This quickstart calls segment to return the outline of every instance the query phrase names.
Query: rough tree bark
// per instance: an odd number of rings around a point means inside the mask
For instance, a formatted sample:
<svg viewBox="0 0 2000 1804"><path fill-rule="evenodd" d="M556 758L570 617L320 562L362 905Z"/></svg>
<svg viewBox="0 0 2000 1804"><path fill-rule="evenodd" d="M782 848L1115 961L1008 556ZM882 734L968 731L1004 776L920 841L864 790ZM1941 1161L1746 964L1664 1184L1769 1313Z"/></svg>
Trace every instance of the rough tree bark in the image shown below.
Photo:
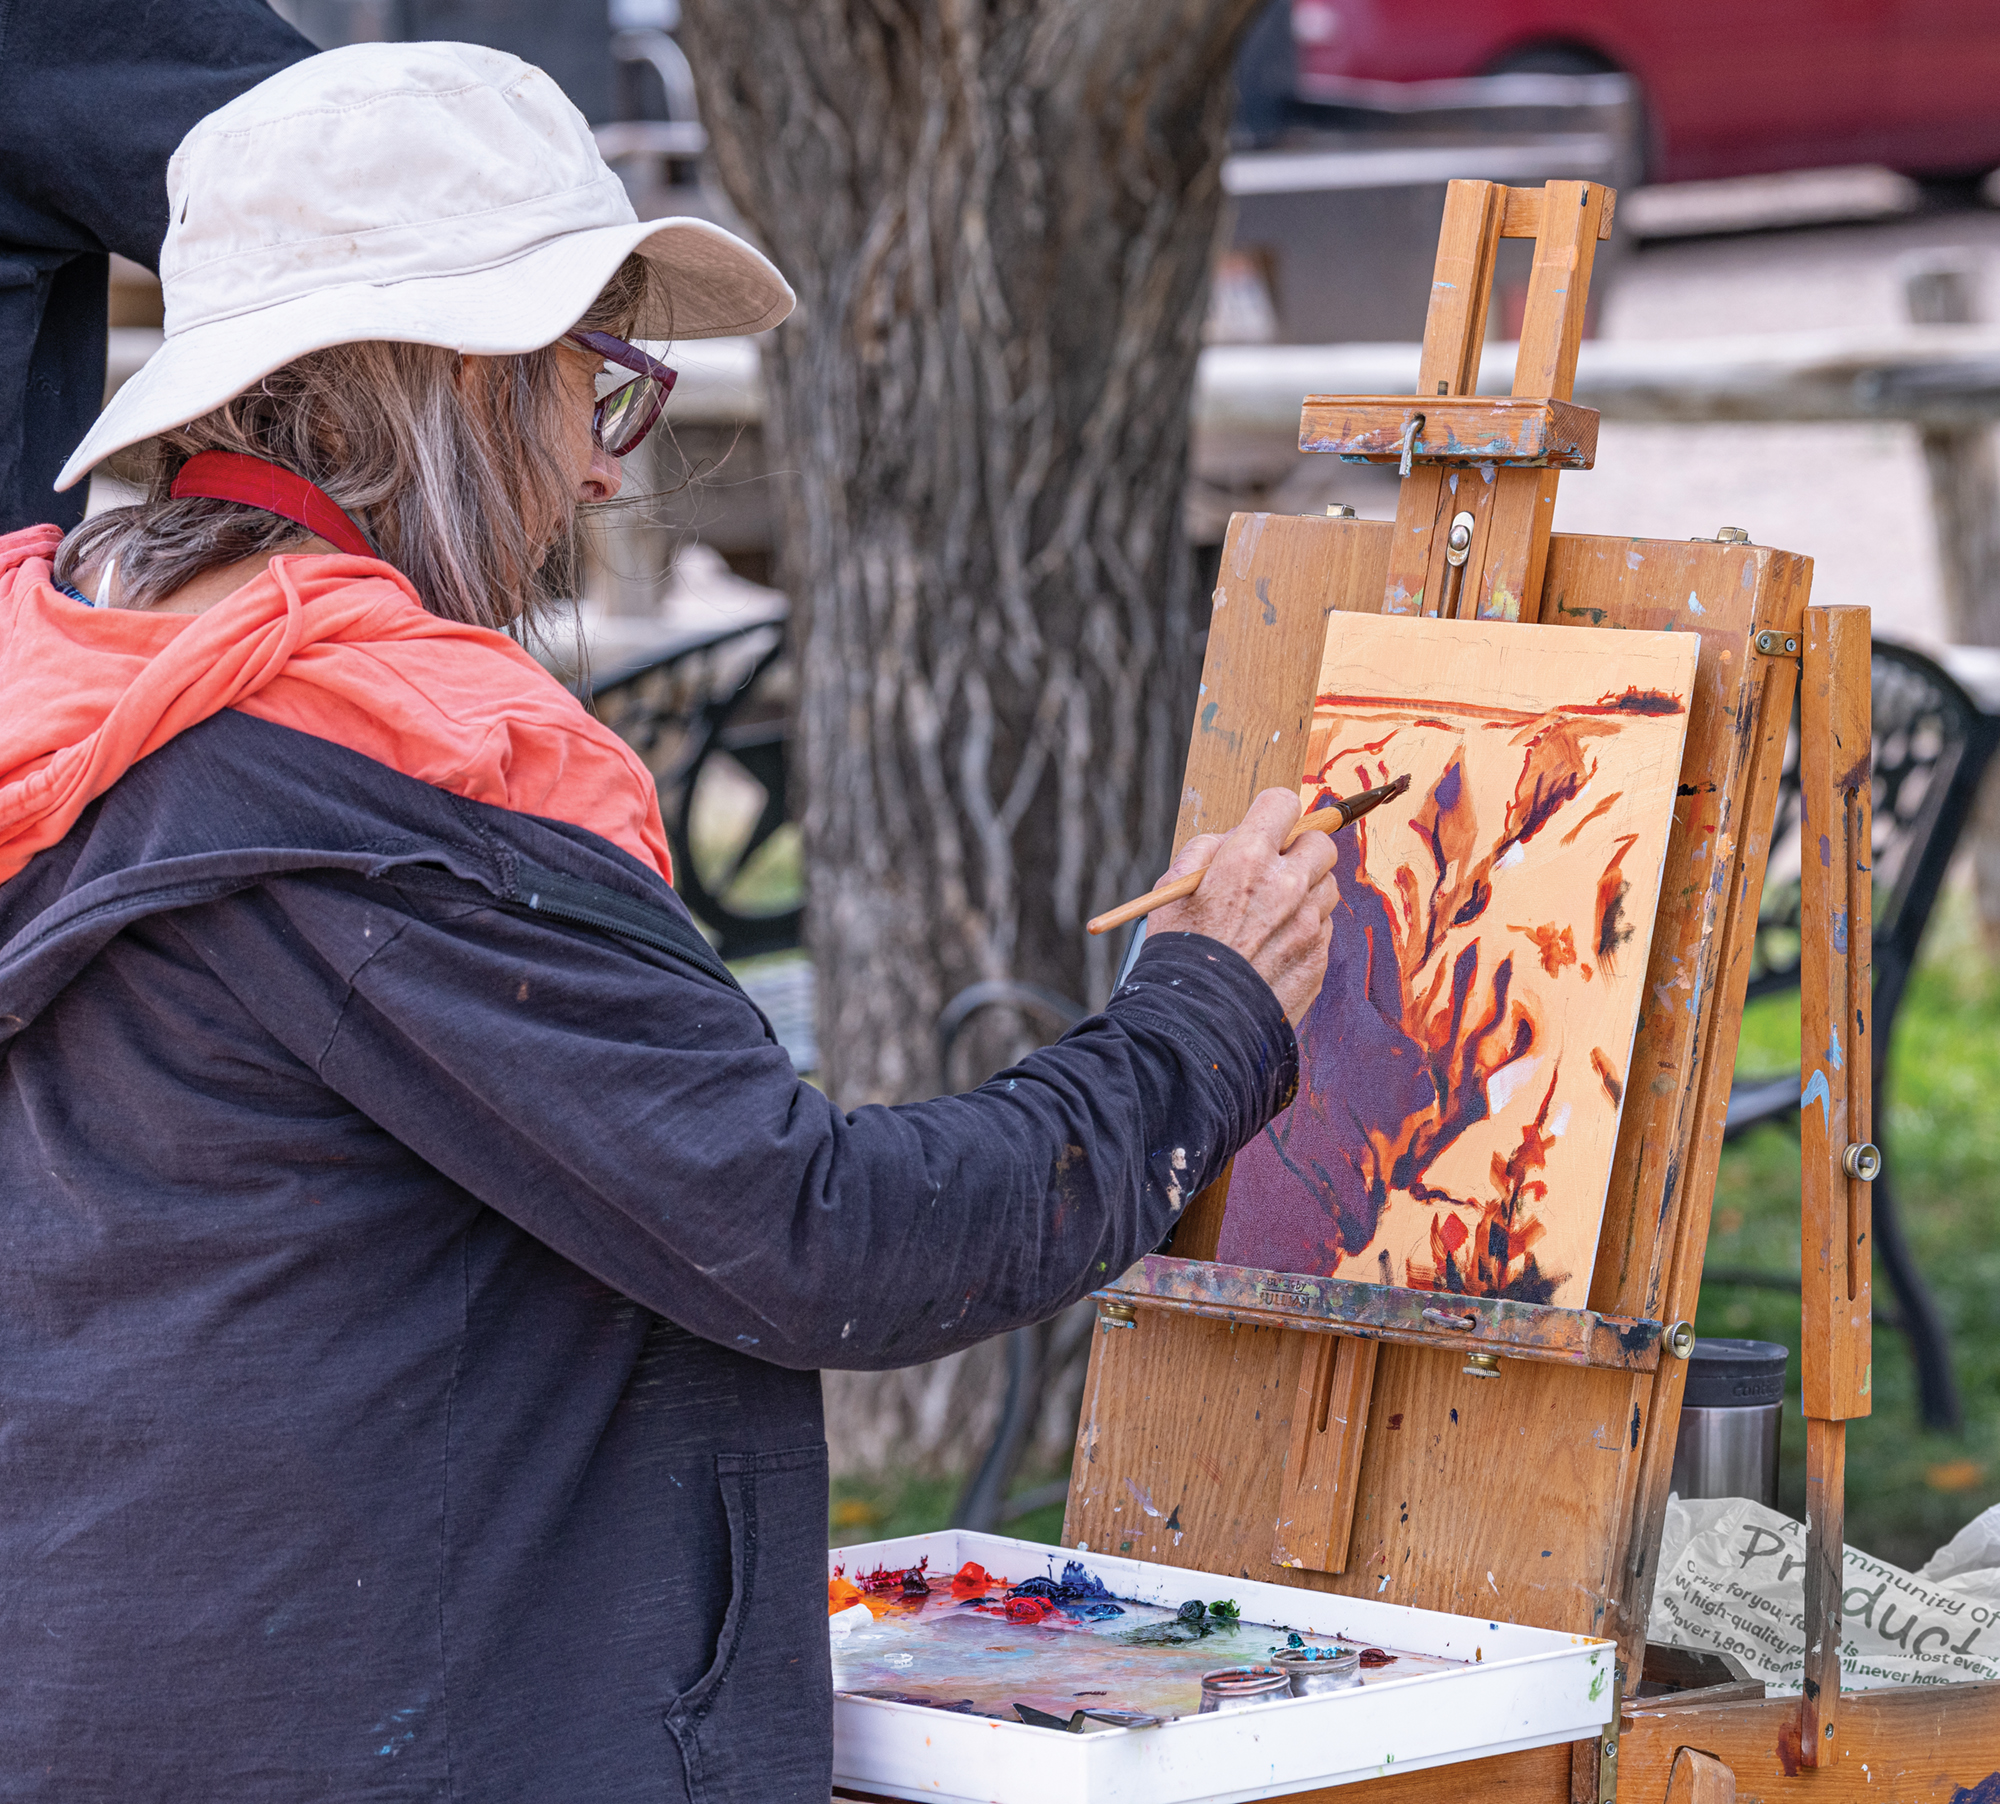
<svg viewBox="0 0 2000 1804"><path fill-rule="evenodd" d="M1230 58L1260 0L685 0L688 43L718 172L736 208L800 293L799 315L764 343L771 464L790 471L780 563L803 681L799 727L810 934L818 975L823 1081L845 1106L905 1100L943 1088L932 1026L947 999L978 979L1021 978L1091 1002L1108 993L1116 947L1085 938L1086 917L1152 882L1165 859L1196 684L1190 569L1179 521L1193 380L1231 94ZM950 1424L981 1412L937 1402L935 1374L848 1385L960 1463ZM1011 1050L989 1036L987 1070Z"/></svg>

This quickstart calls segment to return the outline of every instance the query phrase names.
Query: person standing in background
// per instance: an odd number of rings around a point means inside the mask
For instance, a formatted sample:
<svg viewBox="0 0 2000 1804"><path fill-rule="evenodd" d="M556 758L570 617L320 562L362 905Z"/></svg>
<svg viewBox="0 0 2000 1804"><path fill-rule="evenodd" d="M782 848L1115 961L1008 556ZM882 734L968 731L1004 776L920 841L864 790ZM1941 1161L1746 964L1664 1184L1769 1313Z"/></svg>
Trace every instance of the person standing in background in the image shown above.
<svg viewBox="0 0 2000 1804"><path fill-rule="evenodd" d="M71 527L83 519L87 486L56 495L53 480L100 412L105 374L109 254L115 252L155 269L167 225L165 167L174 148L198 120L282 68L315 54L315 47L259 0L173 0L171 6L132 0L14 0L0 6L0 357L0 534L43 522Z"/></svg>

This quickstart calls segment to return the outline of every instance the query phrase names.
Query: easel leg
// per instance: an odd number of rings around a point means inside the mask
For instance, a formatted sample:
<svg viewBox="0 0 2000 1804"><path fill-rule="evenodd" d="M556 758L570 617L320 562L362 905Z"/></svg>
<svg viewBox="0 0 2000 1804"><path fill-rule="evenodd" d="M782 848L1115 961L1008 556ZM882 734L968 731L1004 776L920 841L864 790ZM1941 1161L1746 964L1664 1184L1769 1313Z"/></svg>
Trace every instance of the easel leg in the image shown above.
<svg viewBox="0 0 2000 1804"><path fill-rule="evenodd" d="M1801 1766L1820 1769L1837 1763L1843 1573L1845 1425L1871 1409L1869 1196L1866 1181L1850 1163L1870 1135L1873 1044L1870 1027L1871 896L1869 613L1860 607L1806 609L1802 666L1800 748L1801 806L1808 850L1801 876L1802 1182L1802 1384L1807 1427L1807 1562L1804 1580L1805 1660L1799 1727Z"/></svg>
<svg viewBox="0 0 2000 1804"><path fill-rule="evenodd" d="M1807 1562L1804 1575L1805 1667L1800 1722L1800 1764L1824 1768L1837 1763L1836 1726L1840 1690L1841 1600L1843 1582L1845 1421L1807 1418Z"/></svg>

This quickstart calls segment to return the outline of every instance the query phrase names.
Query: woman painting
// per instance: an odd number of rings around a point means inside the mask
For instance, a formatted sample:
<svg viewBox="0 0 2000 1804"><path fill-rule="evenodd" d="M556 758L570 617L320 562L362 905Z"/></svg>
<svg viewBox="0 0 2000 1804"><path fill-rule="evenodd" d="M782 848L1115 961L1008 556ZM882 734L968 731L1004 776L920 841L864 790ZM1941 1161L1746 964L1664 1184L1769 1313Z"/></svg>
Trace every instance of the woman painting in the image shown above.
<svg viewBox="0 0 2000 1804"><path fill-rule="evenodd" d="M123 451L147 471L145 499L85 522L0 538L0 1372L0 1796L52 1800L812 1800L828 1796L831 1746L819 1369L914 1364L1053 1313L1160 1241L1188 1197L1285 1101L1297 1064L1292 1032L1324 970L1328 838L1277 851L1297 802L1272 792L1238 833L1182 855L1214 863L1101 1015L971 1095L845 1115L803 1082L673 896L654 788L642 765L520 650L577 509L618 493L620 459L658 419L672 372L630 342L762 331L790 310L790 289L753 249L701 221L638 222L580 118L541 72L488 50L439 44L354 46L288 68L200 123L171 165L164 349L115 397L63 480Z"/></svg>

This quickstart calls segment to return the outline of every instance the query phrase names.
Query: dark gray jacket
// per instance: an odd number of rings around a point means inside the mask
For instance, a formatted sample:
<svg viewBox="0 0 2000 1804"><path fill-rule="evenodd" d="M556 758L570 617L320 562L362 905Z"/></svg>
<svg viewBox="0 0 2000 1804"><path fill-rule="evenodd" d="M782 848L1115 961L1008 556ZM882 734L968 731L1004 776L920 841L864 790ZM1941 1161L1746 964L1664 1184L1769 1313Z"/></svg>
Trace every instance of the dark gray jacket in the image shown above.
<svg viewBox="0 0 2000 1804"><path fill-rule="evenodd" d="M1054 1312L1161 1241L1182 1205L1290 1094L1296 1046L1271 991L1233 951L1192 935L1156 939L1105 1013L970 1095L845 1115L796 1077L754 1008L688 944L678 901L637 863L585 831L464 802L316 739L227 712L145 759L0 896L0 1797L95 1804L447 1799L499 1804L825 1801L831 1763L824 1605L825 1457L816 1369L920 1362ZM528 904L568 896L624 923L567 925Z"/></svg>

